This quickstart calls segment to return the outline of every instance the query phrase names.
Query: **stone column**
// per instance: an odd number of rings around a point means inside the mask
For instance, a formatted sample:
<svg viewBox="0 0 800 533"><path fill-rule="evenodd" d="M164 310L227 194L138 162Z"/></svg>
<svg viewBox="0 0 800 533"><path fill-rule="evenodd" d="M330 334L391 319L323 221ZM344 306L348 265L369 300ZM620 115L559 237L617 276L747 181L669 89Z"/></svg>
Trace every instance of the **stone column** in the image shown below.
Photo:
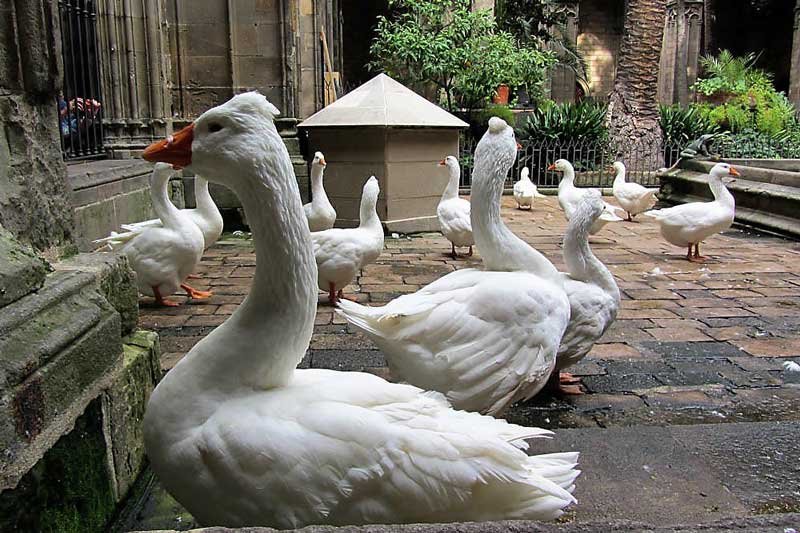
<svg viewBox="0 0 800 533"><path fill-rule="evenodd" d="M800 0L797 0L794 11L794 25L793 40L791 62L791 74L789 95L790 99L796 106L800 107Z"/></svg>
<svg viewBox="0 0 800 533"><path fill-rule="evenodd" d="M703 27L704 0L673 0L668 2L659 68L658 101L663 104L679 103L686 106L691 98L690 86L696 81Z"/></svg>
<svg viewBox="0 0 800 533"><path fill-rule="evenodd" d="M550 79L550 97L559 102L574 102L575 98L576 76L574 71L564 66L556 66L553 70ZM577 2L568 2L561 5L560 9L563 9L567 17L565 25L565 33L562 37L574 46L577 46L577 38L579 30L578 23L579 8Z"/></svg>
<svg viewBox="0 0 800 533"><path fill-rule="evenodd" d="M57 96L61 86L60 36L58 32L56 3L43 0L14 0L0 3L0 18L5 22L0 35L0 224L13 233L16 237L42 250L71 242L74 225L69 199L71 193L61 152Z"/></svg>

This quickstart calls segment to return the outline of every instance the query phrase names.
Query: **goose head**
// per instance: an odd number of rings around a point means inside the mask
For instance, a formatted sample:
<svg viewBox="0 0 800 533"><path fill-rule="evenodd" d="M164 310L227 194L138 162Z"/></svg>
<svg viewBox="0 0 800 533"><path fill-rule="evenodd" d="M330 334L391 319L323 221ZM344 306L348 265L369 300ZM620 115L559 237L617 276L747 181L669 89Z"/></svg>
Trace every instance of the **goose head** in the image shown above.
<svg viewBox="0 0 800 533"><path fill-rule="evenodd" d="M437 165L446 167L451 170L460 169L459 160L454 156L450 155L443 159Z"/></svg>
<svg viewBox="0 0 800 533"><path fill-rule="evenodd" d="M735 179L735 177L740 177L741 175L737 169L728 163L716 163L709 173L709 179L719 180L725 184L732 183ZM734 178L729 178L729 176L733 176Z"/></svg>
<svg viewBox="0 0 800 533"><path fill-rule="evenodd" d="M153 143L143 152L143 159L154 162L159 161L171 164L175 168L191 167L196 173L208 176L214 176L214 180L235 190L241 190L248 173L231 172L232 168L253 168L259 170L260 176L269 188L272 180L278 179L280 173L268 170L277 166L285 147L272 121L280 112L264 96L256 92L238 94L225 103L206 111L192 123L165 140Z"/></svg>
<svg viewBox="0 0 800 533"><path fill-rule="evenodd" d="M312 165L317 166L323 168L325 168L327 164L325 160L325 158L322 152L316 151L314 157L312 161Z"/></svg>
<svg viewBox="0 0 800 533"><path fill-rule="evenodd" d="M616 175L624 174L626 172L626 168L624 164L619 161L615 161L608 170Z"/></svg>
<svg viewBox="0 0 800 533"><path fill-rule="evenodd" d="M605 202L603 200L599 191L595 189L588 189L584 195L576 211L576 216L585 218L588 222L587 227L593 223L597 218L609 212Z"/></svg>
<svg viewBox="0 0 800 533"><path fill-rule="evenodd" d="M520 181L530 181L529 175L530 171L529 171L528 167L523 167L520 174Z"/></svg>
<svg viewBox="0 0 800 533"><path fill-rule="evenodd" d="M488 129L481 139L476 147L474 156L475 160L475 175L487 175L504 179L517 156L520 145L516 142L514 131L504 120L493 116L489 121ZM494 168L486 168L486 164L491 164Z"/></svg>
<svg viewBox="0 0 800 533"><path fill-rule="evenodd" d="M569 172L574 173L574 169L571 163L565 159L558 159L547 167L547 170L550 171L563 172L566 176Z"/></svg>

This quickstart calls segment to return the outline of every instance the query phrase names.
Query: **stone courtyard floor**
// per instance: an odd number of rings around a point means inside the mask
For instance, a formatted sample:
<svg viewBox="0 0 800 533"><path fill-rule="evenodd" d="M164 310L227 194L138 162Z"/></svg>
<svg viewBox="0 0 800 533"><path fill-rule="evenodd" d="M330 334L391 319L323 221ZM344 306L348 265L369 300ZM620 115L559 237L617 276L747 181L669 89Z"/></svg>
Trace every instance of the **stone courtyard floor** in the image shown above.
<svg viewBox="0 0 800 533"><path fill-rule="evenodd" d="M618 319L585 360L571 371L583 379L586 395L567 397L540 396L526 404L516 406L506 415L509 420L556 430L556 437L533 451L580 450L582 474L576 492L579 503L564 517L566 522L626 519L648 524L675 524L800 511L800 373L784 371L783 362L800 357L800 243L734 228L709 240L700 251L711 259L703 265L684 261L685 252L664 242L653 220L641 216L639 222L611 224L591 240L593 250L617 278L623 300ZM171 368L196 342L225 320L246 295L254 272L255 258L250 240L228 238L206 253L196 287L214 290L214 297L175 308L154 308L143 299L139 326L160 333L164 370ZM456 269L481 266L480 257L450 259L448 242L438 233L386 239L385 250L375 265L369 265L345 292L363 302L379 304L415 290ZM351 331L320 295L314 336L303 366L385 373L383 356L367 338ZM553 196L538 202L530 212L513 209L513 199L505 197L503 215L512 230L563 269L560 245L566 224ZM154 529L157 525L143 516L136 529Z"/></svg>

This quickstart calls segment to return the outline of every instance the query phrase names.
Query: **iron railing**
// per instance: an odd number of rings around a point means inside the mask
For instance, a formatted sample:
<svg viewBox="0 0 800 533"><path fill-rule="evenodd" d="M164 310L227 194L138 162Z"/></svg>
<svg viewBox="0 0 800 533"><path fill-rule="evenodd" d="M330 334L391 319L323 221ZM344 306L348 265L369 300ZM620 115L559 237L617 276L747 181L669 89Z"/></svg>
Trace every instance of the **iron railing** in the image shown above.
<svg viewBox="0 0 800 533"><path fill-rule="evenodd" d="M98 58L96 20L96 0L58 0L64 72L63 89L58 98L59 123L62 151L65 159L78 159L98 157L104 155L100 74Z"/></svg>
<svg viewBox="0 0 800 533"><path fill-rule="evenodd" d="M625 153L626 157L622 158L627 168L627 179L649 187L656 187L660 184L656 174L659 168L671 166L678 160L682 147L677 144L666 144L662 146L647 144L627 146L624 151L616 149L607 142L593 141L522 141L518 156L508 175L507 186L511 187L519 178L522 168L529 167L531 180L540 187L557 187L561 175L547 170L547 167L557 159L568 159L576 169L576 186L610 187L614 178L612 163L619 159L614 154ZM464 189L470 187L475 141L464 136L461 141L461 151L460 158L462 171L461 185Z"/></svg>

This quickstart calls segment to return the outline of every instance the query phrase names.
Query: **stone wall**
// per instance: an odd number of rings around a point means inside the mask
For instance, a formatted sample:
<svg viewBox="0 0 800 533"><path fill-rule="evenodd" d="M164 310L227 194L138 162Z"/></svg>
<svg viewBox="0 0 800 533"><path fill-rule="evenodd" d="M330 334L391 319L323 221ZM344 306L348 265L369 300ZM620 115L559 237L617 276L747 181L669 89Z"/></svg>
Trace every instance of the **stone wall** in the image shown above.
<svg viewBox="0 0 800 533"><path fill-rule="evenodd" d="M3 22L0 32L0 223L21 239L41 249L69 243L73 232L72 214L68 201L68 186L64 164L61 158L56 98L60 85L59 57L60 45L55 32L54 3L38 0L17 0L0 2L0 18Z"/></svg>
<svg viewBox="0 0 800 533"><path fill-rule="evenodd" d="M589 95L602 100L607 99L607 95L612 91L616 72L617 58L622 32L624 16L624 0L582 0L579 6L579 31L577 40L578 48L587 63L589 78Z"/></svg>
<svg viewBox="0 0 800 533"><path fill-rule="evenodd" d="M6 232L0 232L0 257L16 259L0 262L0 294L14 287L13 297L0 301L0 448L4 454L0 466L0 531L35 531L102 532L145 466L142 420L147 401L160 375L158 337L153 333L135 330L138 311L138 294L134 278L124 257L112 254L83 254L51 266L52 273L45 277L45 264Z"/></svg>

